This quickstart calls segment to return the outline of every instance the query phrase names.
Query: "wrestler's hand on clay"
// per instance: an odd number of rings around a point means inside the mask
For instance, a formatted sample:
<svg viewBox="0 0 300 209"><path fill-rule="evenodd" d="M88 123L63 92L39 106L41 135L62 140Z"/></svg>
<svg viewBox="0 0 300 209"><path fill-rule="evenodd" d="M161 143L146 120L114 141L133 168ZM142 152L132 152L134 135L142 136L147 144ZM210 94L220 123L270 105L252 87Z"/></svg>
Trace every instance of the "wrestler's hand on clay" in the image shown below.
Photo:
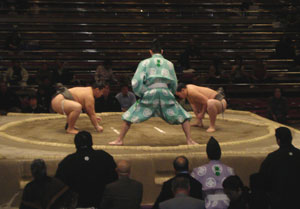
<svg viewBox="0 0 300 209"><path fill-rule="evenodd" d="M96 117L96 118L98 122L102 121L102 118L99 116Z"/></svg>
<svg viewBox="0 0 300 209"><path fill-rule="evenodd" d="M202 120L204 117L204 115L200 113L196 115L197 122L196 123L191 125L191 126L196 127L204 127Z"/></svg>
<svg viewBox="0 0 300 209"><path fill-rule="evenodd" d="M101 126L97 126L96 128L97 132L103 132L103 127Z"/></svg>

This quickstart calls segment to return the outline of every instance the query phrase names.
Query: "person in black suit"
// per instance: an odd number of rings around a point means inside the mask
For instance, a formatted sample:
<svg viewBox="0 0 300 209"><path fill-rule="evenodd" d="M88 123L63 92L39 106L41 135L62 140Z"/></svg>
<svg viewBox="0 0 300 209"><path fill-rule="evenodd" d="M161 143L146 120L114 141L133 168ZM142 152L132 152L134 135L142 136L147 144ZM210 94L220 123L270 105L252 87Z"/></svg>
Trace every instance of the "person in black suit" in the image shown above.
<svg viewBox="0 0 300 209"><path fill-rule="evenodd" d="M202 184L192 177L190 176L189 171L189 163L188 159L184 156L177 156L173 162L173 166L175 171L176 176L163 183L162 189L153 206L152 209L158 209L159 203L172 198L174 197L174 195L172 191L172 185L171 187L172 182L175 178L176 177L185 177L189 179L190 183L190 191L189 193L191 197L199 199L203 199L202 196Z"/></svg>
<svg viewBox="0 0 300 209"><path fill-rule="evenodd" d="M122 160L117 163L117 171L119 176L119 180L114 182L107 185L104 191L101 205L100 209L140 209L140 205L142 200L143 192L143 184L135 180L129 178L130 172L130 163L124 160Z"/></svg>
<svg viewBox="0 0 300 209"><path fill-rule="evenodd" d="M205 204L203 200L200 200L189 196L190 187L190 183L189 178L181 176L177 176L172 182L172 190L174 194L175 197L171 199L164 201L159 204L159 209L205 209Z"/></svg>
<svg viewBox="0 0 300 209"><path fill-rule="evenodd" d="M98 207L100 203L102 195L106 185L107 184L117 180L118 178L116 171L116 164L112 156L106 152L102 150L94 150L92 147L92 137L90 133L86 131L81 131L76 134L74 140L76 147L77 151L74 153L69 155L62 160L59 164L56 173L55 177L63 181L67 185L69 186L72 191L78 193L78 199L77 208Z"/></svg>
<svg viewBox="0 0 300 209"><path fill-rule="evenodd" d="M270 199L271 209L280 209L299 208L299 204L300 172L300 150L292 145L292 134L289 128L285 127L280 127L275 130L276 141L280 148L275 151L270 153L262 163L259 172L262 178L263 186L263 190L269 195Z"/></svg>

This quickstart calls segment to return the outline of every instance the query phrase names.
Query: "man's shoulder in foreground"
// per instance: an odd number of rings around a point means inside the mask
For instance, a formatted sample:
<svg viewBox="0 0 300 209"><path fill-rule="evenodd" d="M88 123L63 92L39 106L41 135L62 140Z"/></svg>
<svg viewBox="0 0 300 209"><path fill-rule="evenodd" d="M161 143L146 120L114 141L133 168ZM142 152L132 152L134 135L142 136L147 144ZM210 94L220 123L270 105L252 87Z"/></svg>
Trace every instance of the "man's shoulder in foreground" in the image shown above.
<svg viewBox="0 0 300 209"><path fill-rule="evenodd" d="M190 209L205 209L205 204L203 200L201 200L185 195L177 195L177 196L171 199L164 201L159 204L159 208L162 209L183 209L181 208Z"/></svg>

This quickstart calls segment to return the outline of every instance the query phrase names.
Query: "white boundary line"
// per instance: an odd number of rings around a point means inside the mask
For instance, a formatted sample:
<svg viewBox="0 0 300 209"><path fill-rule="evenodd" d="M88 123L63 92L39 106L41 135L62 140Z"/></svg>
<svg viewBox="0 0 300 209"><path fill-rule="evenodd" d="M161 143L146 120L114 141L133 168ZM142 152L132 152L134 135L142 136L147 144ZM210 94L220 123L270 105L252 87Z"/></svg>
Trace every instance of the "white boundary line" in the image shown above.
<svg viewBox="0 0 300 209"><path fill-rule="evenodd" d="M160 132L164 134L166 134L166 132L156 127L153 128Z"/></svg>
<svg viewBox="0 0 300 209"><path fill-rule="evenodd" d="M113 127L110 128L115 132L115 133L119 135L121 133Z"/></svg>

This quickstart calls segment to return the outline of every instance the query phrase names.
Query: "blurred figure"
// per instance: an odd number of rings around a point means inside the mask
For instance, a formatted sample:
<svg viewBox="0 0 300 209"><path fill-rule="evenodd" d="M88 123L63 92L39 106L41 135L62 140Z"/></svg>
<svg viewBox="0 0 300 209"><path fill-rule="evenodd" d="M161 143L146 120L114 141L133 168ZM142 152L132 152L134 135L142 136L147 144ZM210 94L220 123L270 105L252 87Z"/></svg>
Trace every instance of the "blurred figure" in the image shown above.
<svg viewBox="0 0 300 209"><path fill-rule="evenodd" d="M95 100L95 110L97 113L100 112L119 112L121 111L121 107L120 104L114 95L111 94L110 90L110 86L109 84L105 84L103 90L103 95Z"/></svg>
<svg viewBox="0 0 300 209"><path fill-rule="evenodd" d="M136 101L136 99L135 94L130 91L129 92L129 88L127 84L123 84L121 87L121 92L119 93L115 96L121 106L122 111L124 112L128 110Z"/></svg>
<svg viewBox="0 0 300 209"><path fill-rule="evenodd" d="M23 87L27 86L27 81L29 77L29 75L27 71L22 65L19 61L14 61L13 63L12 61L12 66L8 68L8 69L6 72L6 80L9 84L11 86L18 86Z"/></svg>
<svg viewBox="0 0 300 209"><path fill-rule="evenodd" d="M20 106L17 95L10 89L5 81L0 81L0 115L6 115L8 111L9 112L20 112L19 107Z"/></svg>
<svg viewBox="0 0 300 209"><path fill-rule="evenodd" d="M204 202L203 200L200 200L189 196L190 188L190 183L188 178L184 177L176 177L172 182L172 191L174 195L174 198L165 201L160 203L159 205L159 209L205 209Z"/></svg>
<svg viewBox="0 0 300 209"><path fill-rule="evenodd" d="M252 70L251 78L254 83L263 83L270 82L271 80L270 75L268 73L266 64L263 61L263 60L258 59Z"/></svg>
<svg viewBox="0 0 300 209"><path fill-rule="evenodd" d="M203 193L205 201L205 205L206 209L227 209L229 203L229 199L224 193L222 184L224 179L229 176L235 174L232 168L224 164L220 161L221 157L221 149L217 140L213 137L211 137L207 144L206 151L209 161L210 159L209 163L199 167L193 169L191 176L200 182L203 186Z"/></svg>
<svg viewBox="0 0 300 209"><path fill-rule="evenodd" d="M268 118L277 122L285 124L287 123L288 105L287 99L286 98L282 96L282 92L280 88L275 88L274 93L274 95L269 99L268 108Z"/></svg>
<svg viewBox="0 0 300 209"><path fill-rule="evenodd" d="M234 175L227 177L223 182L223 186L225 194L227 195L230 200L230 204L228 208L226 209L249 209L249 197L248 188L246 188L240 178L236 175Z"/></svg>
<svg viewBox="0 0 300 209"><path fill-rule="evenodd" d="M56 64L53 70L53 76L52 83L54 84L58 83L62 83L64 85L68 85L73 78L73 75L68 68L65 67L69 64L66 62L62 62L58 60L57 59Z"/></svg>
<svg viewBox="0 0 300 209"><path fill-rule="evenodd" d="M75 135L74 142L76 148L76 152L65 157L59 164L56 173L55 177L61 180L71 188L75 192L79 194L78 199L77 208L99 207L102 196L106 185L112 182L117 180L116 165L114 160L112 156L108 153L102 150L94 150L92 147L93 143L92 136L89 132L85 131L81 131Z"/></svg>
<svg viewBox="0 0 300 209"><path fill-rule="evenodd" d="M29 97L28 106L23 109L22 110L23 113L44 113L48 112L48 109L44 108L43 106L39 105L37 98L37 96L35 95L30 95Z"/></svg>
<svg viewBox="0 0 300 209"><path fill-rule="evenodd" d="M222 61L218 58L217 57L212 60L212 64L209 67L208 77L206 81L206 83L211 84L215 84L228 83L229 81L229 79L225 72L222 68Z"/></svg>
<svg viewBox="0 0 300 209"><path fill-rule="evenodd" d="M48 208L49 209L58 209L62 208L75 209L77 198L77 194L70 191L69 187L59 180L55 178L49 177L47 174L47 169L44 160L40 159L35 159L31 165L31 172L33 177L33 181L29 182L25 187L23 193L22 200L20 205L20 209L34 209L39 208L44 209Z"/></svg>
<svg viewBox="0 0 300 209"><path fill-rule="evenodd" d="M140 205L142 200L143 192L143 185L139 182L130 178L130 173L131 167L128 161L122 160L117 163L117 168L116 168L119 178L120 179L116 181L107 185L104 191L101 206L100 208L107 209L140 209Z"/></svg>
<svg viewBox="0 0 300 209"><path fill-rule="evenodd" d="M158 209L161 202L174 198L174 192L172 189L172 184L175 178L181 177L185 178L189 180L189 196L190 196L197 199L203 199L202 194L202 184L192 177L189 173L189 163L188 159L184 156L179 156L174 159L173 164L175 175L176 176L172 178L163 183L161 190L161 191L154 204L152 208L153 209Z"/></svg>
<svg viewBox="0 0 300 209"><path fill-rule="evenodd" d="M243 63L243 58L240 56L236 56L235 61L235 62L232 67L230 75L232 83L248 83L249 81L249 76L247 72L245 71L245 67Z"/></svg>
<svg viewBox="0 0 300 209"><path fill-rule="evenodd" d="M99 82L110 83L116 83L118 82L113 73L112 67L112 63L111 60L105 60L104 64L103 65L99 65L96 70L94 79Z"/></svg>
<svg viewBox="0 0 300 209"><path fill-rule="evenodd" d="M271 205L271 209L285 209L296 208L299 203L300 173L300 150L292 145L292 134L290 130L286 127L280 127L275 130L275 135L277 144L279 145L279 149L275 151L270 153L262 163L259 172L262 177L262 179L264 190L270 197Z"/></svg>
<svg viewBox="0 0 300 209"><path fill-rule="evenodd" d="M276 45L275 47L276 53L276 57L279 58L291 59L295 58L296 54L295 46L290 36L284 35Z"/></svg>
<svg viewBox="0 0 300 209"><path fill-rule="evenodd" d="M199 48L196 44L194 39L190 39L188 44L183 53L180 55L179 60L179 66L178 71L181 72L188 69L193 69L193 65L192 67L190 62L191 60L192 59L199 59L201 55L200 49Z"/></svg>

